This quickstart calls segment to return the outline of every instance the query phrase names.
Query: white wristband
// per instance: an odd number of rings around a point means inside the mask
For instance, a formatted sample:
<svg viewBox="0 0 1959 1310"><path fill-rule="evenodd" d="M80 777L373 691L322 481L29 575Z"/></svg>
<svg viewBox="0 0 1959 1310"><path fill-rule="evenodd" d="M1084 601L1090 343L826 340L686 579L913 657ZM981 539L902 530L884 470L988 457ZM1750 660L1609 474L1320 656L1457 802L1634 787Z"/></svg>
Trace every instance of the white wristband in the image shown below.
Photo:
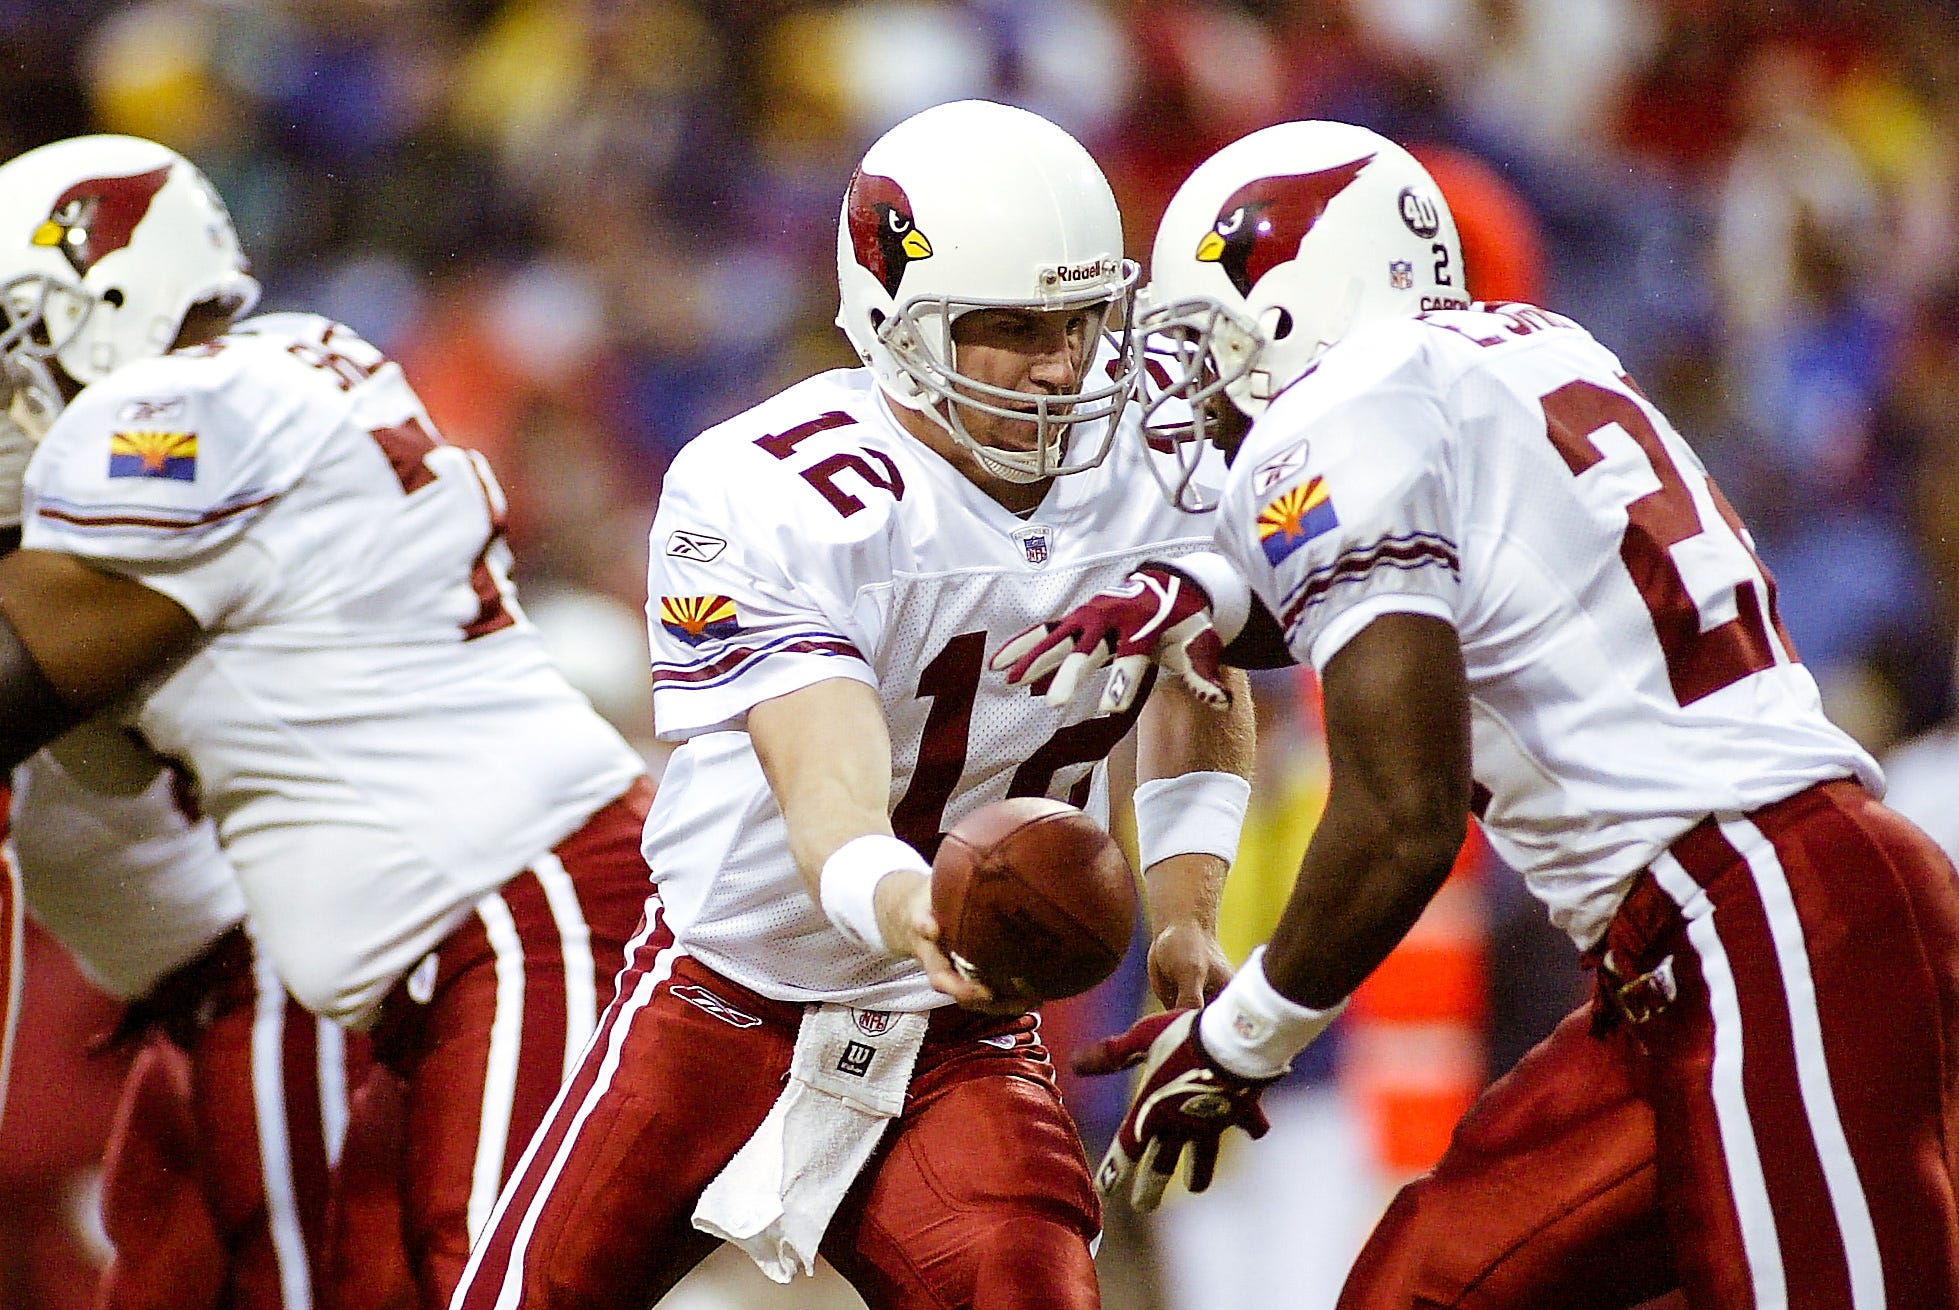
<svg viewBox="0 0 1959 1310"><path fill-rule="evenodd" d="M1135 789L1132 801L1136 823L1139 859L1144 870L1173 855L1197 853L1216 855L1229 864L1236 856L1251 789L1249 780L1229 772L1200 771L1142 782Z"/></svg>
<svg viewBox="0 0 1959 1310"><path fill-rule="evenodd" d="M825 860L819 875L819 904L832 923L851 942L884 956L891 953L878 926L874 901L876 888L885 876L899 870L915 871L930 877L931 867L917 851L896 837L881 834L865 834L844 843Z"/></svg>
<svg viewBox="0 0 1959 1310"><path fill-rule="evenodd" d="M1314 1010L1291 1001L1273 989L1263 970L1264 947L1257 948L1223 991L1199 1013L1199 1034L1204 1050L1223 1068L1246 1078L1272 1078L1288 1072L1291 1059L1318 1037L1347 1006L1346 998L1326 1010Z"/></svg>
<svg viewBox="0 0 1959 1310"><path fill-rule="evenodd" d="M1205 551L1155 562L1167 568L1182 573L1202 587L1209 598L1212 624L1222 642L1229 644L1242 630L1249 617L1252 597L1248 581L1229 560L1216 552Z"/></svg>

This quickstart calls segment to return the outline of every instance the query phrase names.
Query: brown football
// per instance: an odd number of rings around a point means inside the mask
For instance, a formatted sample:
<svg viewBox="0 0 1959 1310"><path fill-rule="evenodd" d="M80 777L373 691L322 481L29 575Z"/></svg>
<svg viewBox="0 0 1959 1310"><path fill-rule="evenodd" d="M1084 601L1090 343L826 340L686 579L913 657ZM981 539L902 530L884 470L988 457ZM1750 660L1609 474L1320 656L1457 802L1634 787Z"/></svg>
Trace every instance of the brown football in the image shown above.
<svg viewBox="0 0 1959 1310"><path fill-rule="evenodd" d="M1062 999L1090 989L1114 972L1130 942L1138 909L1134 876L1116 841L1086 813L1062 801L1028 796L985 805L957 822L943 837L934 862L931 887L933 912L941 928L940 943L959 970L989 986L999 998L1025 1001Z"/></svg>

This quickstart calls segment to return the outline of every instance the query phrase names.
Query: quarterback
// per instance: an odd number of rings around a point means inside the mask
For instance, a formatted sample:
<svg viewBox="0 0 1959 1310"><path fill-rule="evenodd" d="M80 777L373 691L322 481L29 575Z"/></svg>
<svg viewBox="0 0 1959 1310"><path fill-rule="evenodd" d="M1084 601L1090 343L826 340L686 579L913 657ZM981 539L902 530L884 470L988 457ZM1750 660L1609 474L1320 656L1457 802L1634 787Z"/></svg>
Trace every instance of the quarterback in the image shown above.
<svg viewBox="0 0 1959 1310"><path fill-rule="evenodd" d="M222 204L204 177L174 151L131 137L82 137L41 147L0 167L0 272L8 322L3 345L17 419L42 436L24 475L22 547L0 562L0 766L10 768L79 721L108 716L186 772L238 882L257 947L292 993L313 1012L369 1034L375 1058L406 1082L406 1133L360 1136L406 1143L389 1176L424 1304L443 1303L500 1183L594 1024L645 898L636 840L652 790L640 759L552 666L510 589L499 485L482 459L442 442L398 367L348 328L309 314L276 314L235 322L257 295Z"/></svg>
<svg viewBox="0 0 1959 1310"><path fill-rule="evenodd" d="M1166 388L1233 452L1212 554L1141 571L1179 598L1159 616L1115 590L1009 644L995 658L1016 682L1051 674L1058 701L1110 657L1144 663L1172 641L1201 659L1258 608L1323 681L1331 782L1327 806L1273 939L1208 1006L1149 1018L1090 1057L1091 1069L1145 1065L1141 1088L1100 1172L1101 1184L1152 1204L1185 1145L1212 1151L1225 1126L1255 1120L1257 1098L1411 925L1447 873L1470 813L1596 970L1597 994L1473 1105L1437 1167L1402 1190L1349 1274L1341 1307L1631 1305L1677 1290L1691 1307L1958 1306L1959 890L1952 865L1923 833L1883 804L1875 763L1822 713L1817 687L1778 623L1775 589L1743 526L1692 450L1598 340L1567 318L1526 304L1470 304L1452 220L1432 180L1402 148L1360 127L1309 121L1269 127L1227 147L1192 173L1158 229L1145 331L1154 351L1181 359Z"/></svg>
<svg viewBox="0 0 1959 1310"><path fill-rule="evenodd" d="M873 143L847 187L837 237L842 327L866 366L810 377L693 440L672 465L652 530L649 605L657 731L677 743L643 843L658 892L610 1013L502 1198L454 1306L645 1307L725 1239L783 1282L823 1254L874 1306L1086 1307L1099 1303L1091 1249L1101 1218L1077 1132L1060 1102L1034 1013L960 976L937 947L926 875L941 832L979 805L1011 796L1051 796L1094 805L1098 767L1138 715L1061 707L983 676L985 651L1041 614L1119 582L1148 553L1198 550L1210 526L1126 491L1151 454L1115 438L1130 423L1126 309L1136 280L1107 181L1077 141L1037 115L987 102L955 102L918 113ZM1248 796L1249 716L1197 705L1187 684L1168 677L1140 697L1138 829L1156 923L1149 965L1165 1001L1195 1004L1228 975L1213 935L1216 896Z"/></svg>

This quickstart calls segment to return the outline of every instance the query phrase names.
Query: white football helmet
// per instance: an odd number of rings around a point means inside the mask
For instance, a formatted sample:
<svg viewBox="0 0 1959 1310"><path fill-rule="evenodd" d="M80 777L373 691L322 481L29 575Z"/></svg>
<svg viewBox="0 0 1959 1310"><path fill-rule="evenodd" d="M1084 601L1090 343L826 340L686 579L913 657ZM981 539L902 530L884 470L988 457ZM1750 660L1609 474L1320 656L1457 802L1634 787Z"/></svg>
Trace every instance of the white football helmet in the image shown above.
<svg viewBox="0 0 1959 1310"><path fill-rule="evenodd" d="M86 386L134 359L161 355L171 347L191 306L218 301L235 317L249 310L260 295L224 205L204 175L178 153L152 141L126 136L96 135L67 139L31 150L0 166L0 353L13 393L13 411L31 429L45 430L64 403L48 365L56 362L69 378Z"/></svg>
<svg viewBox="0 0 1959 1310"><path fill-rule="evenodd" d="M1180 478L1164 490L1182 509L1206 509L1191 479L1224 396L1247 418L1257 418L1277 393L1310 369L1327 349L1358 327L1377 320L1468 306L1459 237L1442 193L1424 168L1401 146L1363 127L1328 121L1295 121L1260 129L1220 150L1195 170L1168 204L1154 243L1150 284L1139 312L1139 346L1149 363L1144 427L1159 450L1167 444L1179 455Z"/></svg>
<svg viewBox="0 0 1959 1310"><path fill-rule="evenodd" d="M998 477L1024 483L1092 468L1105 459L1131 391L1128 335L1138 266L1123 257L1121 223L1111 188L1088 152L1064 130L1032 112L975 99L943 104L906 118L871 146L852 178L843 201L837 243L841 307L837 322L895 402L933 417ZM958 371L951 325L962 313L985 307L1088 310L1092 326L1082 374L1074 390L1057 396L1018 392L980 383ZM960 407L1037 423L1037 446L1025 452L987 447L968 435ZM1089 376L1099 345L1106 339L1116 353L1105 375ZM1089 438L1069 448L1076 428Z"/></svg>

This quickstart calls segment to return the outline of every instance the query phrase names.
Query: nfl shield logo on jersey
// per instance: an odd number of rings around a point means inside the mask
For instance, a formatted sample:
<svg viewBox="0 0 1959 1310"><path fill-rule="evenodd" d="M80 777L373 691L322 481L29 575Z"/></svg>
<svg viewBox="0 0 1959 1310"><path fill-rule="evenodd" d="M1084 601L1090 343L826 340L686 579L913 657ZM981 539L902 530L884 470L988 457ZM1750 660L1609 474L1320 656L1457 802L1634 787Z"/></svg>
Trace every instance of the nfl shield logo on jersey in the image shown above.
<svg viewBox="0 0 1959 1310"><path fill-rule="evenodd" d="M1033 525L1013 533L1013 539L1019 544L1028 563L1037 567L1044 566L1050 557L1052 533L1049 527L1041 525Z"/></svg>

